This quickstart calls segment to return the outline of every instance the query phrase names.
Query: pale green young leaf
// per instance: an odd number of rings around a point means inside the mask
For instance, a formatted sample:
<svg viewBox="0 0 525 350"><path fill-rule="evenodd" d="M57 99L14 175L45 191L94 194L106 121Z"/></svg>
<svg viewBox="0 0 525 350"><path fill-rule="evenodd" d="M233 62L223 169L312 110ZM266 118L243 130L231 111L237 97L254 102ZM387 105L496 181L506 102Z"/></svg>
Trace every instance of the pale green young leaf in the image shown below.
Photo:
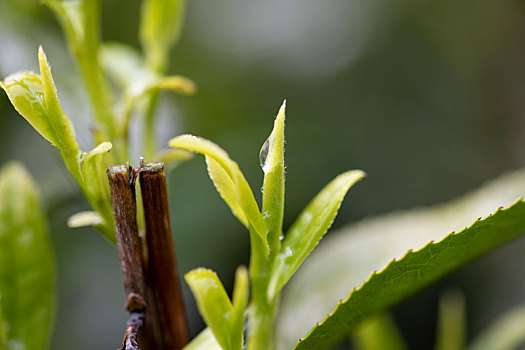
<svg viewBox="0 0 525 350"><path fill-rule="evenodd" d="M233 308L230 323L231 331L231 348L234 350L243 350L243 343L245 311L248 303L249 295L249 280L248 269L244 266L240 266L236 272L232 300Z"/></svg>
<svg viewBox="0 0 525 350"><path fill-rule="evenodd" d="M110 140L114 141L114 148L113 152L114 158L122 162L126 159L127 149L127 143L121 141L120 124L114 114L113 100L110 89L99 63L100 29L100 12L101 0L62 1L46 0L44 1L55 13L65 34L70 51L75 57L79 66L91 104L96 125L95 139L97 143Z"/></svg>
<svg viewBox="0 0 525 350"><path fill-rule="evenodd" d="M7 94L14 107L44 138L50 142L60 150L71 172L77 178L76 158L80 151L76 141L73 127L69 119L62 109L58 99L57 92L45 54L40 46L38 56L41 76L28 72L17 73L8 77L0 84Z"/></svg>
<svg viewBox="0 0 525 350"><path fill-rule="evenodd" d="M47 348L54 314L54 293L55 265L49 233L37 189L26 170L20 164L12 163L3 167L0 173L0 306L2 313L4 330L10 349L29 349L42 350Z"/></svg>
<svg viewBox="0 0 525 350"><path fill-rule="evenodd" d="M352 185L364 177L364 172L357 170L352 170L344 173L338 176L322 189L303 211L289 229L282 244L281 251L276 258L276 265L270 282L268 294L271 299L281 289L319 242L332 224L340 206L346 194Z"/></svg>
<svg viewBox="0 0 525 350"><path fill-rule="evenodd" d="M239 200L238 199L238 192L232 179L220 164L211 157L205 156L207 166L209 175L220 195L230 208L239 221L247 228L249 228L248 218L246 216Z"/></svg>
<svg viewBox="0 0 525 350"><path fill-rule="evenodd" d="M165 90L180 93L186 95L193 95L196 91L196 84L189 79L181 76L175 76L161 77L147 65L140 53L135 49L127 45L116 43L107 43L102 46L99 54L101 63L104 70L116 83L122 92L121 103L121 110L120 115L122 132L126 133L129 127L129 120L134 109L141 106L141 102L145 102L147 97L160 90Z"/></svg>
<svg viewBox="0 0 525 350"><path fill-rule="evenodd" d="M479 334L475 336L472 342L467 348L469 350L491 350L495 349L502 350L508 350L521 349L525 341L525 305L521 305L506 312L490 324L488 328L484 330Z"/></svg>
<svg viewBox="0 0 525 350"><path fill-rule="evenodd" d="M232 349L231 344L230 329L230 322L232 315L233 307L223 286L215 272L208 269L200 268L191 271L185 274L185 279L189 286L196 300L199 311L205 322L212 331L217 341L224 350L228 350Z"/></svg>
<svg viewBox="0 0 525 350"><path fill-rule="evenodd" d="M376 315L362 322L352 334L352 341L358 350L379 350L383 349L396 350L406 350L407 347L401 334L393 319L387 315Z"/></svg>
<svg viewBox="0 0 525 350"><path fill-rule="evenodd" d="M343 338L362 321L372 315L383 312L432 283L476 258L525 232L525 202L520 199L513 205L505 209L499 209L493 214L482 220L478 219L473 225L457 233L452 233L437 243L431 242L417 251L410 251L398 260L393 260L381 271L372 273L368 280L362 284L360 288L353 290L347 299L340 301L335 310L311 330L309 334L296 345L296 349L317 349L321 346L327 348L334 345Z"/></svg>
<svg viewBox="0 0 525 350"><path fill-rule="evenodd" d="M206 328L202 331L185 346L182 350L224 350L219 344L215 338L210 328Z"/></svg>
<svg viewBox="0 0 525 350"><path fill-rule="evenodd" d="M194 95L197 91L197 87L195 83L190 79L183 76L174 75L174 76L161 77L149 85L147 87L147 91L162 90L170 91L175 92L186 95Z"/></svg>
<svg viewBox="0 0 525 350"><path fill-rule="evenodd" d="M71 228L78 228L82 227L91 226L97 227L104 224L104 220L98 212L92 211L83 211L75 214L69 217L67 222L67 226Z"/></svg>
<svg viewBox="0 0 525 350"><path fill-rule="evenodd" d="M435 350L463 350L465 347L467 332L465 301L464 294L459 290L450 290L440 297L439 307L437 333Z"/></svg>
<svg viewBox="0 0 525 350"><path fill-rule="evenodd" d="M151 82L155 80L157 76L146 64L140 52L131 46L114 42L102 44L99 55L101 65L107 75L114 81L121 91L140 91Z"/></svg>
<svg viewBox="0 0 525 350"><path fill-rule="evenodd" d="M266 226L250 187L240 170L237 164L229 157L227 153L214 143L210 141L190 135L182 135L169 140L170 147L184 149L205 155L212 180L219 193L242 223L253 228L264 243L265 254L268 253L267 235ZM214 161L210 163L210 159Z"/></svg>
<svg viewBox="0 0 525 350"><path fill-rule="evenodd" d="M189 79L181 76L168 76L170 77L154 78L148 81L135 81L125 92L122 103L122 110L121 115L123 132L128 130L132 111L143 101L153 93L162 90L177 92L186 95L193 95L196 91L196 84Z"/></svg>
<svg viewBox="0 0 525 350"><path fill-rule="evenodd" d="M167 61L169 51L178 40L182 30L185 14L186 0L143 0L142 7L140 25L140 40L146 54L148 65L154 70L161 73L165 68Z"/></svg>
<svg viewBox="0 0 525 350"><path fill-rule="evenodd" d="M108 154L112 147L111 142L103 142L89 152L83 154L79 162L82 176L82 185L85 193L94 209L100 214L102 221L97 227L110 242L115 242L113 226L113 212L111 204L109 185L105 176L105 171L109 163Z"/></svg>
<svg viewBox="0 0 525 350"><path fill-rule="evenodd" d="M40 46L38 55L41 77L35 74L29 72L17 73L6 78L1 84L2 87L6 92L11 102L17 111L46 139L63 152L77 152L79 148L75 138L74 130L69 119L62 109L58 98L57 93L46 57Z"/></svg>
<svg viewBox="0 0 525 350"><path fill-rule="evenodd" d="M57 147L59 143L50 124L45 108L43 99L44 93L41 78L37 75L30 72L22 72L8 76L1 84L9 99L18 113L28 121L44 138Z"/></svg>
<svg viewBox="0 0 525 350"><path fill-rule="evenodd" d="M284 155L284 137L285 117L286 101L284 101L274 122L274 126L270 135L262 147L260 153L260 161L264 174L262 208L263 206L263 215L268 231L268 240L272 249L276 253L280 246L280 236L282 232L282 225L284 213L285 172Z"/></svg>
<svg viewBox="0 0 525 350"><path fill-rule="evenodd" d="M70 120L62 109L61 105L58 98L57 91L46 56L41 46L40 45L38 53L39 66L43 89L43 101L49 123L50 126L56 136L55 138L58 143L57 147L64 152L77 152L79 148L75 138L74 130Z"/></svg>

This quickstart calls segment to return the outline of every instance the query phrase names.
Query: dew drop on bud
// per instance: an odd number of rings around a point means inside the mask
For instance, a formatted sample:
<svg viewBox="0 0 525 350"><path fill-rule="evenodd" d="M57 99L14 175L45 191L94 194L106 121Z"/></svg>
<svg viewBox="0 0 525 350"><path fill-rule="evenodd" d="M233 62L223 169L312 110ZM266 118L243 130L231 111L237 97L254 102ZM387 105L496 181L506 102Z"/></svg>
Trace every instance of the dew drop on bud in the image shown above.
<svg viewBox="0 0 525 350"><path fill-rule="evenodd" d="M265 142L262 147L259 155L260 165L264 172L266 173L266 169L265 168L267 157L269 152L270 144L270 136Z"/></svg>

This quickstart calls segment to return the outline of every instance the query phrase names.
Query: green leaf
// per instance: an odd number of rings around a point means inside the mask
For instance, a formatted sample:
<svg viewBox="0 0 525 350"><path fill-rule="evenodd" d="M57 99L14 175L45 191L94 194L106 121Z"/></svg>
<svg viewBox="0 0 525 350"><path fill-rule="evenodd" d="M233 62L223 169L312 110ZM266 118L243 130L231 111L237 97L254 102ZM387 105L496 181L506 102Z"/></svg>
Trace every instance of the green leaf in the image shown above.
<svg viewBox="0 0 525 350"><path fill-rule="evenodd" d="M1 308L0 310L0 349L8 349L7 329L9 326L5 321L1 311Z"/></svg>
<svg viewBox="0 0 525 350"><path fill-rule="evenodd" d="M522 305L505 313L499 317L486 329L482 331L482 333L476 336L468 348L470 350L490 350L494 349L503 350L512 350L520 348L521 345L525 344L525 305Z"/></svg>
<svg viewBox="0 0 525 350"><path fill-rule="evenodd" d="M191 342L184 347L183 350L224 350L219 344L215 338L210 328L206 328L199 333L196 337L191 340Z"/></svg>
<svg viewBox="0 0 525 350"><path fill-rule="evenodd" d="M147 67L140 52L131 46L114 42L102 44L99 54L100 62L105 72L118 86L123 91L138 91L143 90L143 87L156 79L156 75L151 69Z"/></svg>
<svg viewBox="0 0 525 350"><path fill-rule="evenodd" d="M438 243L431 242L417 251L410 251L399 260L393 260L381 272L374 272L362 286L351 293L347 299L339 302L335 310L311 330L309 334L296 345L296 349L317 349L321 347L326 348L332 346L342 339L366 317L386 310L435 281L496 247L525 232L525 202L521 199L507 209L500 209L485 219L476 221L473 225L457 233L451 233Z"/></svg>
<svg viewBox="0 0 525 350"><path fill-rule="evenodd" d="M272 250L278 251L280 247L280 236L282 232L282 226L284 214L285 171L284 154L284 135L285 119L286 99L282 105L274 122L274 127L270 135L262 147L260 153L260 164L264 172L263 193L263 216L268 232L268 239Z"/></svg>
<svg viewBox="0 0 525 350"><path fill-rule="evenodd" d="M465 341L467 333L465 302L463 293L458 290L449 290L440 298L438 319L437 336L435 350L461 350L465 348Z"/></svg>
<svg viewBox="0 0 525 350"><path fill-rule="evenodd" d="M3 321L3 326L10 349L47 349L54 312L54 284L55 274L54 259L47 225L40 202L36 187L25 169L17 163L12 163L3 167L0 174L0 305Z"/></svg>
<svg viewBox="0 0 525 350"><path fill-rule="evenodd" d="M281 247L281 251L276 258L276 266L271 279L268 292L270 299L284 286L308 255L316 246L332 224L343 199L351 186L364 177L364 172L357 170L352 170L344 173L338 176L322 189L322 191L311 201L292 225L286 235Z"/></svg>
<svg viewBox="0 0 525 350"><path fill-rule="evenodd" d="M206 156L206 162L208 170L208 173L221 197L229 206L232 212L245 227L249 228L248 218L247 217L238 198L238 192L235 184L231 177L227 173L222 166L211 157Z"/></svg>
<svg viewBox="0 0 525 350"><path fill-rule="evenodd" d="M196 84L189 79L181 76L170 76L168 77L156 78L144 84L140 85L140 82L134 84L127 90L122 103L122 117L123 131L128 130L132 111L142 101L153 93L160 90L166 90L180 93L186 95L193 95L196 91Z"/></svg>
<svg viewBox="0 0 525 350"><path fill-rule="evenodd" d="M17 73L8 77L0 84L7 94L11 102L17 111L47 140L63 152L70 153L78 152L79 148L75 138L74 130L69 119L62 109L58 98L56 88L53 81L48 63L41 46L38 53L41 76L29 72Z"/></svg>
<svg viewBox="0 0 525 350"><path fill-rule="evenodd" d="M208 269L198 268L185 274L185 279L189 286L196 300L199 311L209 328L212 330L213 334L223 349L227 350L232 349L230 335L230 323L233 307L223 286L215 272Z"/></svg>
<svg viewBox="0 0 525 350"><path fill-rule="evenodd" d="M110 161L108 153L112 147L111 142L103 142L89 152L83 154L79 162L82 179L81 185L91 205L100 215L102 222L96 226L110 242L115 242L115 236L113 228L113 213L110 196L109 184L105 175L105 171Z"/></svg>
<svg viewBox="0 0 525 350"><path fill-rule="evenodd" d="M231 348L237 350L243 350L244 323L246 306L247 306L249 297L249 277L247 268L241 265L236 271L232 302L233 306L230 323L231 330L230 332L232 340L231 341Z"/></svg>
<svg viewBox="0 0 525 350"><path fill-rule="evenodd" d="M399 259L410 249L419 249L432 240L439 241L453 230L459 230L471 224L473 218L490 215L498 206L509 206L521 195L525 195L525 169L506 173L499 178L465 195L446 203L424 208L405 210L365 219L335 231L325 238L303 264L285 288L276 330L279 343L278 349L291 349L298 339L308 332L313 325L334 309L338 301L346 298L350 289L359 287L374 270L381 270L394 258Z"/></svg>
<svg viewBox="0 0 525 350"><path fill-rule="evenodd" d="M357 349L362 350L379 350L383 349L396 350L403 350L407 349L406 345L393 319L387 315L379 315L369 318L360 324L352 335L352 339L355 344Z"/></svg>
<svg viewBox="0 0 525 350"><path fill-rule="evenodd" d="M161 90L165 90L180 93L186 95L193 95L196 91L196 84L189 79L181 76L160 77L154 70L147 66L139 52L130 46L118 43L105 43L100 50L100 61L105 71L117 84L122 91L120 116L121 122L121 133L127 134L131 115L134 109L140 106L143 101L153 93Z"/></svg>
<svg viewBox="0 0 525 350"><path fill-rule="evenodd" d="M205 155L210 176L217 190L221 196L230 207L235 216L247 227L252 227L263 242L262 246L267 255L269 250L268 246L266 226L250 187L240 170L236 162L230 159L227 153L218 146L212 142L192 135L182 135L169 140L170 147L184 149Z"/></svg>
<svg viewBox="0 0 525 350"><path fill-rule="evenodd" d="M140 40L146 54L148 65L154 70L161 73L165 68L169 51L178 40L181 33L185 14L186 0L143 0L140 25Z"/></svg>

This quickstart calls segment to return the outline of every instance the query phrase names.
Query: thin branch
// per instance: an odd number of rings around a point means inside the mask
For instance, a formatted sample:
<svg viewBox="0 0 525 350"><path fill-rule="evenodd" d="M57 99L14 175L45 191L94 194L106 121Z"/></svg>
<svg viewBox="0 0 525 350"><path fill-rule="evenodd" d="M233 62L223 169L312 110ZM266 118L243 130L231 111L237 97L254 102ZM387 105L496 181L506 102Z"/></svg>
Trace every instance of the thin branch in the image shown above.
<svg viewBox="0 0 525 350"><path fill-rule="evenodd" d="M144 209L146 229L147 255L148 259L147 268L147 286L152 289L163 337L163 349L172 350L182 349L189 340L189 335L181 289L177 271L171 231L168 203L166 179L162 163L148 163L145 167L142 163L139 172L139 177Z"/></svg>
<svg viewBox="0 0 525 350"><path fill-rule="evenodd" d="M127 324L127 329L123 341L121 348L118 350L140 350L144 348L140 346L139 338L140 338L139 334L143 331L144 327L144 319L145 317L144 312L132 312L129 317Z"/></svg>
<svg viewBox="0 0 525 350"><path fill-rule="evenodd" d="M120 165L111 167L107 171L110 187L113 206L117 240L123 277L125 291L127 296L126 308L129 312L142 311L146 308L146 293L141 242L138 233L136 218L136 211L135 194L132 185L133 174L129 166Z"/></svg>
<svg viewBox="0 0 525 350"><path fill-rule="evenodd" d="M156 349L155 338L151 335L155 333L154 326L150 327L150 323L145 324L145 314L147 307L146 288L144 270L144 261L142 251L142 243L138 233L136 218L136 207L134 185L134 174L130 166L119 165L108 168L107 174L110 186L116 230L116 234L125 291L127 296L126 308L130 314L127 325L127 329L120 350L137 350Z"/></svg>

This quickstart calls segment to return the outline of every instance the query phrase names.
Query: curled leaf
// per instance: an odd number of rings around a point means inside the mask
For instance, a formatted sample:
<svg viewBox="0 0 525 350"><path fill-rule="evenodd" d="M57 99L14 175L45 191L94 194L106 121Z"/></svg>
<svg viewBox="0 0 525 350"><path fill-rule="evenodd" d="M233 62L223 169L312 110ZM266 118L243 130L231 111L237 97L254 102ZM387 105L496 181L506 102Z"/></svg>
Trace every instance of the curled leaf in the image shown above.
<svg viewBox="0 0 525 350"><path fill-rule="evenodd" d="M97 227L110 242L115 242L115 235L113 227L113 212L111 204L109 185L105 175L105 171L110 161L106 158L110 156L108 153L112 148L111 142L103 142L89 152L83 154L79 162L82 179L81 185L93 208L98 212L103 221Z"/></svg>
<svg viewBox="0 0 525 350"><path fill-rule="evenodd" d="M58 98L56 89L46 57L40 46L38 56L41 76L28 72L17 73L7 77L0 85L5 91L14 107L41 135L64 153L71 153L78 152L79 147L75 139L74 129L69 119L62 109Z"/></svg>
<svg viewBox="0 0 525 350"><path fill-rule="evenodd" d="M169 140L170 147L185 149L205 155L210 176L220 195L230 207L233 212L242 223L249 228L253 228L263 243L263 248L267 254L269 250L268 246L266 226L250 187L236 163L230 159L227 153L218 146L212 142L192 135L182 135Z"/></svg>

